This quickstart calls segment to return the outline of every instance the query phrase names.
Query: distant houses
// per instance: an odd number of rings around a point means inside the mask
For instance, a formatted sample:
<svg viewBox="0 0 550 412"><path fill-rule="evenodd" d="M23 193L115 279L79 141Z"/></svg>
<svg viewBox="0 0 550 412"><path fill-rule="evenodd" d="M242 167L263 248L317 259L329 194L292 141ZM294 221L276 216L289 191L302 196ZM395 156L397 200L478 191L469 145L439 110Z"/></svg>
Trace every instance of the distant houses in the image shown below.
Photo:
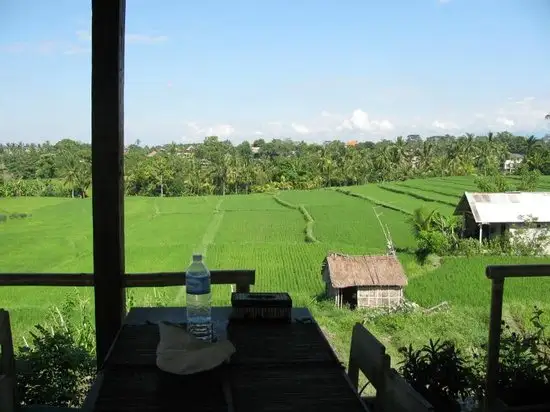
<svg viewBox="0 0 550 412"><path fill-rule="evenodd" d="M397 258L391 255L371 256L352 256L334 253L330 253L325 259L322 266L322 277L326 285L326 295L335 299L336 306L341 307L348 305L353 308L378 307L386 307L399 306L403 301L403 289L407 284L407 279L403 267Z"/></svg>
<svg viewBox="0 0 550 412"><path fill-rule="evenodd" d="M524 156L520 154L514 153L513 153L504 161L503 166L503 171L506 173L510 174L514 172L519 166L523 162Z"/></svg>
<svg viewBox="0 0 550 412"><path fill-rule="evenodd" d="M461 198L455 210L454 215L463 216L462 236L478 238L480 242L485 239L491 239L508 232L512 236L522 229L526 236L532 236L550 230L550 192L515 192L493 193L477 193L465 192Z"/></svg>

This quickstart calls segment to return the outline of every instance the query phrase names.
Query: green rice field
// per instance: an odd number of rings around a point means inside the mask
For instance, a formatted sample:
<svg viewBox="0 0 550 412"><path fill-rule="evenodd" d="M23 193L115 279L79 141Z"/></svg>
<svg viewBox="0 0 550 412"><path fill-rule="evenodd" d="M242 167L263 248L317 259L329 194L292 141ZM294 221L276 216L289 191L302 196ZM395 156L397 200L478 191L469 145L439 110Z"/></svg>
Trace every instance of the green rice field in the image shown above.
<svg viewBox="0 0 550 412"><path fill-rule="evenodd" d="M416 245L407 219L414 209L423 206L451 214L463 191L476 191L473 177L452 177L414 180L343 188L364 197L358 197L331 189L307 191L286 191L278 194L279 202L270 194L238 195L176 198L150 198L130 197L125 200L126 272L184 271L193 252L202 252L210 269L256 269L256 291L289 291L296 306L309 306L340 356L346 360L351 330L355 322L363 322L388 345L392 354L401 345L424 343L430 338L450 338L472 347L486 338L489 309L490 283L483 274L487 264L542 263L543 259L505 257L443 258L441 266L432 269L419 265L412 254L400 251L399 256L410 279L405 291L406 297L426 309L447 301L447 310L427 315L422 311L378 316L365 310L336 310L331 303L319 298L324 290L320 270L323 259L330 251L354 254L370 254L385 253L385 240L378 218L388 227L397 249L405 252ZM30 218L9 220L0 224L0 272L74 273L92 271L92 220L91 199L49 198L0 198L0 212L33 214ZM93 306L92 290L48 287L0 287L0 306L11 311L16 341L19 345L36 323L47 321L49 308L62 305L67 295L77 293L80 299ZM518 279L507 283L504 316L520 325L526 323L533 305L550 310L549 279ZM133 305L183 305L182 288L131 291ZM220 305L229 305L230 286L214 286L214 303ZM305 235L306 221L299 205L313 218L313 233L317 242L308 242ZM550 190L550 178L541 180L540 190ZM380 206L389 205L397 209Z"/></svg>

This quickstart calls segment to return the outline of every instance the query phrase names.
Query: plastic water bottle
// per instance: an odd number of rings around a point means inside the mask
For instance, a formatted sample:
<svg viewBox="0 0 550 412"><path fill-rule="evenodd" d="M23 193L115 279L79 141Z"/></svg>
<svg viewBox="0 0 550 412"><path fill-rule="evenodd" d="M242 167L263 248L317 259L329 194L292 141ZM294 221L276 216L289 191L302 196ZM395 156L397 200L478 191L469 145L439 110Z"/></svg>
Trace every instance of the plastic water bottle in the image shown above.
<svg viewBox="0 0 550 412"><path fill-rule="evenodd" d="M210 342L212 339L211 299L211 294L210 273L202 259L202 255L194 253L192 262L186 272L186 295L187 317L187 330L199 339Z"/></svg>

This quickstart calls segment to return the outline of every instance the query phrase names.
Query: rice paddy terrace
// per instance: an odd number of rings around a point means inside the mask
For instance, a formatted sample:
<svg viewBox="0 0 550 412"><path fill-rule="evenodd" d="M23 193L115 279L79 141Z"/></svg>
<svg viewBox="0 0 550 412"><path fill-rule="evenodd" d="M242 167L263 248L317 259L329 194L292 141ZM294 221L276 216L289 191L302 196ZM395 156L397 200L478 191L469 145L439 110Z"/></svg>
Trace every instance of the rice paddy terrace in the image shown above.
<svg viewBox="0 0 550 412"><path fill-rule="evenodd" d="M487 264L541 262L536 258L444 258L441 265L433 270L419 265L412 254L405 252L398 254L410 279L404 295L426 309L445 301L451 306L448 311L428 316L421 314L396 314L381 318L360 311L336 310L328 303L316 299L324 290L319 268L328 251L355 254L385 253L386 243L378 218L388 227L396 247L403 251L416 245L407 219L416 208L423 206L451 214L462 192L477 190L472 177L426 179L309 191L284 191L276 195L262 194L172 198L128 197L125 202L126 272L180 271L185 269L193 252L202 252L210 269L256 269L256 291L289 291L296 305L309 305L338 351L346 353L352 326L355 321L365 322L392 348L411 342L424 342L430 337L447 337L471 344L485 338L489 308L489 281L485 279L484 268ZM0 271L5 272L92 272L92 228L91 199L51 198L0 198L0 213L31 213L31 218L12 219L0 224ZM76 292L65 288L19 287L2 287L0 291L0 306L8 308L12 313L16 339L26 335L34 324L45 320L52 305L62 305L66 295ZM529 282L520 279L512 281L507 288L505 316L519 323L527 319L533 304L550 310L550 299L545 294L550 282L544 279ZM132 303L137 304L182 305L182 293L178 288L132 291ZM230 288L217 285L214 289L214 304L229 304ZM93 304L91 290L80 289L77 294L81 300ZM550 178L540 182L540 190L550 190Z"/></svg>

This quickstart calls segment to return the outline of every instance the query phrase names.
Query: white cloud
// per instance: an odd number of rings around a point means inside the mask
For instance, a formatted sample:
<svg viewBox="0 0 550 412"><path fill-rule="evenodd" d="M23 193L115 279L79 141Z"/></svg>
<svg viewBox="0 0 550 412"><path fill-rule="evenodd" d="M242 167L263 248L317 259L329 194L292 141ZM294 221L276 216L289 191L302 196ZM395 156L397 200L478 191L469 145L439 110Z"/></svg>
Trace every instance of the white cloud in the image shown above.
<svg viewBox="0 0 550 412"><path fill-rule="evenodd" d="M529 96L531 97L524 97L524 98L520 100L515 102L517 104L522 105L527 104L535 100L535 97Z"/></svg>
<svg viewBox="0 0 550 412"><path fill-rule="evenodd" d="M196 137L200 137L202 138L206 136L217 136L221 138L226 138L231 136L235 131L234 127L229 124L224 124L214 125L202 127L197 122L192 121L184 123L187 131Z"/></svg>
<svg viewBox="0 0 550 412"><path fill-rule="evenodd" d="M301 124L293 123L292 122L292 126L293 130L300 134L307 134L309 133L309 129L305 126Z"/></svg>
<svg viewBox="0 0 550 412"><path fill-rule="evenodd" d="M355 109L350 118L343 120L341 124L335 130L359 130L365 132L381 132L393 130L394 128L393 124L387 119L381 120L370 120L368 113L360 109Z"/></svg>
<svg viewBox="0 0 550 412"><path fill-rule="evenodd" d="M496 120L496 122L505 126L514 126L515 124L516 123L512 120L505 117L498 117Z"/></svg>
<svg viewBox="0 0 550 412"><path fill-rule="evenodd" d="M190 135L202 138L210 133L224 137L253 139L264 135L266 139L277 138L303 139L317 142L336 138L344 140L355 138L375 141L384 138L392 139L399 135L418 134L425 136L447 133L457 135L469 132L482 135L490 131L497 132L507 130L514 133L534 134L550 130L550 122L543 119L550 107L550 98L516 97L508 100L504 98L497 107L489 105L463 108L457 107L448 108L447 111L432 110L427 118L427 113L421 112L404 113L400 111L400 117L396 118L392 113L374 115L365 110L358 108L347 114L333 110L322 110L313 116L297 118L292 121L280 119L267 122L260 126L243 124L235 125L213 123L207 126L191 122L186 125Z"/></svg>
<svg viewBox="0 0 550 412"><path fill-rule="evenodd" d="M458 129L458 127L455 123L451 122L444 122L437 120L436 120L432 122L431 126L437 129L446 130L451 130Z"/></svg>
<svg viewBox="0 0 550 412"><path fill-rule="evenodd" d="M209 133L208 134L210 135L222 137L228 137L232 135L235 131L234 127L232 125L226 124L222 124L220 125L216 125L208 128Z"/></svg>

